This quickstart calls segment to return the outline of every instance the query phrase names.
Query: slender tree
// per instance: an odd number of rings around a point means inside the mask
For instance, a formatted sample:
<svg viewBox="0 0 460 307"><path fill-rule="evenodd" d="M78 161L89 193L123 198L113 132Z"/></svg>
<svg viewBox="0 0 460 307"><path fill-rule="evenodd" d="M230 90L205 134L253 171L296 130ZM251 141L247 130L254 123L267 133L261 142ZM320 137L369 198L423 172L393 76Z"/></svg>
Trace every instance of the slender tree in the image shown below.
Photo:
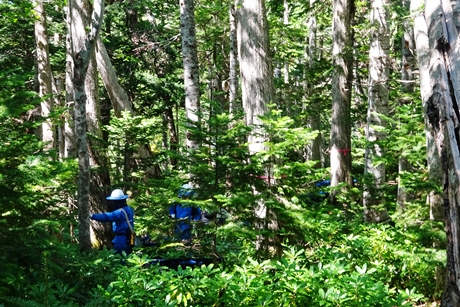
<svg viewBox="0 0 460 307"><path fill-rule="evenodd" d="M79 168L77 199L79 222L79 239L80 249L85 252L91 248L89 210L90 170L90 165L87 138L87 129L86 108L87 96L85 86L89 65L92 58L102 22L104 7L103 1L96 0L93 7L91 21L88 34L85 34L85 24L78 12L82 7L76 0L70 0L68 9L70 21L71 54L73 70L72 81L75 110L75 116L76 146Z"/></svg>
<svg viewBox="0 0 460 307"><path fill-rule="evenodd" d="M229 32L230 40L229 67L229 113L233 116L238 108L237 104L238 84L238 56L237 33L237 26L235 6L234 4L231 4L229 8L230 34Z"/></svg>
<svg viewBox="0 0 460 307"><path fill-rule="evenodd" d="M41 131L42 141L46 143L46 149L54 149L55 145L55 137L54 128L50 118L49 117L54 107L53 96L53 79L49 57L48 36L46 17L46 12L45 12L42 0L35 0L35 27L36 53L38 70L39 92L40 97L42 97L41 108L41 115L44 119L41 126Z"/></svg>
<svg viewBox="0 0 460 307"><path fill-rule="evenodd" d="M111 102L116 116L121 118L121 112L127 112L134 116L138 113L134 109L132 102L131 102L127 93L120 83L115 69L108 54L105 46L100 37L99 37L97 41L96 55L97 69L100 74L103 83ZM135 161L139 168L142 163L141 161L150 158L151 154L145 144L141 144L138 149L135 157ZM127 168L124 173L131 173L131 164L127 160L125 164ZM146 174L153 174L155 170L148 168L146 170ZM94 224L100 224L99 222Z"/></svg>
<svg viewBox="0 0 460 307"><path fill-rule="evenodd" d="M284 60L283 67L284 89L282 97L283 101L286 106L291 106L290 99L289 87L290 83L290 68L289 57L286 56ZM289 27L290 7L289 2L288 0L284 0L283 3L283 26L284 24L286 30L284 31L289 31ZM287 114L288 116L292 116L292 107L288 107L287 109L286 107Z"/></svg>
<svg viewBox="0 0 460 307"><path fill-rule="evenodd" d="M401 49L401 88L403 95L399 100L399 104L402 106L407 105L412 106L414 103L411 95L414 91L415 80L413 72L415 67L415 45L412 26L409 19L408 19L403 22L403 33L401 41L402 48ZM397 199L398 209L403 213L407 202L412 200L413 196L410 192L408 192L405 186L405 181L407 177L405 174L411 171L412 167L407 158L407 155L403 152L399 158L398 167L398 174L399 172ZM409 1L403 0L402 3L404 9L407 10L409 7Z"/></svg>
<svg viewBox="0 0 460 307"><path fill-rule="evenodd" d="M389 78L389 56L390 38L388 26L388 4L387 0L373 0L371 3L371 12L370 16L371 30L371 38L369 56L368 107L366 130L366 138L367 142L365 154L365 167L364 171L368 178L369 183L365 185L363 194L364 216L366 221L371 222L381 222L389 219L388 213L384 203L381 187L386 184L385 163L383 160L384 154L384 150L382 143L386 138L386 129L387 123L385 119L388 115L388 108L389 90L388 86Z"/></svg>
<svg viewBox="0 0 460 307"><path fill-rule="evenodd" d="M195 22L194 11L194 0L179 0L180 12L180 26L182 41L182 48L184 75L185 101L186 117L190 124L198 126L199 124L198 112L200 111L200 95L199 72L199 66L197 52L197 46ZM187 147L191 149L196 149L200 146L200 142L197 136L192 131L194 130L189 130L187 133Z"/></svg>
<svg viewBox="0 0 460 307"><path fill-rule="evenodd" d="M314 70L318 60L317 55L317 22L316 13L314 8L317 4L317 0L310 0L310 14L308 18L308 48L306 51L306 56L308 60L306 68L310 71ZM318 134L307 147L307 160L318 161L318 163L314 166L321 167L321 144L322 142L321 133ZM320 131L321 123L321 111L308 118L308 126L314 131ZM321 109L321 101L317 98L313 98L312 105L312 109L316 112ZM313 84L309 84L305 80L305 88L308 96L309 94L313 93Z"/></svg>
<svg viewBox="0 0 460 307"><path fill-rule="evenodd" d="M71 28L74 24L71 19L69 13L66 20L68 30L66 36L66 61L65 84L65 98L67 111L64 115L64 123L60 128L62 131L63 139L63 143L60 147L60 156L64 158L76 158L76 142L75 133L74 90L72 78L74 74L73 71L74 69L72 56L73 50L73 46L71 32L72 34ZM70 9L70 1L68 4L68 10Z"/></svg>
<svg viewBox="0 0 460 307"><path fill-rule="evenodd" d="M332 81L332 112L331 121L330 146L331 187L335 187L340 183L347 183L351 185L352 181L351 176L351 129L350 108L351 98L352 58L352 32L351 23L354 11L354 5L353 0L333 0L332 47L333 72ZM331 194L331 199L335 200L337 193L337 189L332 189Z"/></svg>

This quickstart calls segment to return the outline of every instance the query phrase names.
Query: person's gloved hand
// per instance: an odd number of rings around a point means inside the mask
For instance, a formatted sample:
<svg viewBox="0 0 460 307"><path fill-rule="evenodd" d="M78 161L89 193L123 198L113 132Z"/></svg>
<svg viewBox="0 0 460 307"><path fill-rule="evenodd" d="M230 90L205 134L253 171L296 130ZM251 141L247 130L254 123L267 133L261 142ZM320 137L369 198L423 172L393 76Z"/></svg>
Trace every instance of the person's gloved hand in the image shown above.
<svg viewBox="0 0 460 307"><path fill-rule="evenodd" d="M170 217L174 219L175 218L175 214L171 214Z"/></svg>

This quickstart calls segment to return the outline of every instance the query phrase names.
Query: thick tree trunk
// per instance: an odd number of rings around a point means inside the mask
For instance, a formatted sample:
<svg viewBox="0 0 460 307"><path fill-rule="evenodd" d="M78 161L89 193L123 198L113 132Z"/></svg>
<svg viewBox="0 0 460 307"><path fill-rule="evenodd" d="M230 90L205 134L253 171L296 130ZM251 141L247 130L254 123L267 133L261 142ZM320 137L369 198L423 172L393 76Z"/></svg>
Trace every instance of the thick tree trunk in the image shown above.
<svg viewBox="0 0 460 307"><path fill-rule="evenodd" d="M386 130L387 123L385 119L388 115L388 107L389 91L388 87L389 75L389 41L390 35L387 23L388 17L387 8L388 4L388 0L373 0L371 3L371 13L370 17L371 29L371 38L369 56L368 107L366 130L366 136L367 144L365 152L365 165L364 172L367 177L368 182L365 186L363 194L364 217L367 222L377 223L390 219L384 203L384 196L381 189L386 182L385 169L385 163L381 160L384 156L384 149L380 143L386 139Z"/></svg>
<svg viewBox="0 0 460 307"><path fill-rule="evenodd" d="M333 0L333 14L332 35L333 45L332 49L333 67L334 69L332 77L332 114L331 118L330 147L331 187L335 187L342 182L352 185L351 172L351 129L350 108L351 98L352 58L352 32L351 23L354 11L353 0ZM337 190L332 189L330 194L333 201L336 200Z"/></svg>
<svg viewBox="0 0 460 307"><path fill-rule="evenodd" d="M243 0L236 3L238 24L237 28L238 38L238 47L239 61L241 73L242 103L245 114L245 121L247 126L251 126L255 129L248 139L249 145L249 151L253 154L263 151L266 138L260 126L262 123L259 117L266 114L268 110L267 104L273 102L274 96L273 71L270 53L270 49L268 35L268 26L265 9L265 0ZM256 226L262 229L274 231L278 229L276 214L261 201L256 206L255 211L255 215L259 222ZM274 248L274 252L280 252L276 242L271 242L268 238L260 236L258 239L258 249L263 252L268 252L270 247Z"/></svg>
<svg viewBox="0 0 460 307"><path fill-rule="evenodd" d="M38 69L39 94L42 99L41 106L41 115L44 119L41 126L41 133L42 141L46 143L46 149L50 150L55 148L55 134L53 125L50 119L48 119L54 107L53 98L53 79L49 57L48 36L47 30L46 15L42 0L35 0L35 14L36 12L35 27L36 53Z"/></svg>
<svg viewBox="0 0 460 307"><path fill-rule="evenodd" d="M460 183L460 138L457 127L460 123L459 105L460 99L459 69L460 59L457 44L458 33L454 23L451 2L446 0L435 1L427 0L425 6L426 25L429 25L428 29L429 45L431 54L430 61L431 94L428 99L426 112L430 123L432 125L438 150L441 160L443 173L444 205L446 215L447 253L447 275L445 289L442 297L441 306L446 307L460 306L460 218L459 214L460 194L458 187Z"/></svg>
<svg viewBox="0 0 460 307"><path fill-rule="evenodd" d="M190 124L193 125L199 126L199 122L198 113L200 109L200 96L199 73L199 67L197 53L197 47L195 23L194 12L194 0L179 0L180 10L180 23L182 42L182 47L184 74L185 101L186 117ZM198 137L192 133L192 129L187 132L187 147L191 149L198 149L201 143Z"/></svg>
<svg viewBox="0 0 460 307"><path fill-rule="evenodd" d="M101 125L101 116L100 112L101 108L100 104L97 67L95 54L93 54L90 61L85 82L85 90L87 94L86 108L87 126L87 132L92 136L88 138L88 148L90 168L90 177L89 206L91 212L102 212L107 210L107 202L105 198L110 192L110 181L106 149L103 140ZM94 236L92 241L98 246L103 245L109 248L113 247L111 241L113 237L112 231L110 223L105 223L91 222L91 226Z"/></svg>
<svg viewBox="0 0 460 307"><path fill-rule="evenodd" d="M97 0L94 4L89 32L86 36L85 33L85 23L78 11L84 6L78 4L76 0L69 0L70 30L71 36L73 68L73 73L72 80L74 93L76 144L79 169L77 196L77 200L79 221L79 242L81 251L87 251L91 249L89 209L90 167L87 137L87 131L86 108L87 96L85 87L85 83L89 64L94 52L97 37L99 34L104 8L103 1Z"/></svg>
<svg viewBox="0 0 460 307"><path fill-rule="evenodd" d="M428 33L428 29L423 11L420 10L424 4L424 0L411 0L411 12L417 12L414 18L414 34L418 66L420 74L420 90L422 101L423 109L427 110L428 103L431 93L430 66L430 53ZM436 145L433 128L430 124L426 112L424 112L425 131L426 139L427 154L428 176L429 182L438 187L442 186L443 171L439 154ZM430 209L430 220L444 222L445 218L443 200L443 196L435 189L428 192L427 199L427 203ZM438 266L436 269L436 281L435 292L440 293L445 288L445 273L446 271L444 267ZM445 245L445 242L438 242L434 241L434 246L439 248Z"/></svg>
<svg viewBox="0 0 460 307"><path fill-rule="evenodd" d="M238 35L238 51L241 74L242 100L243 108L245 112L245 121L247 126L255 126L256 130L254 134L249 137L249 146L251 152L259 152L264 149L263 144L265 138L257 127L262 124L259 116L266 114L268 110L266 106L274 100L273 68L272 68L268 37L268 26L265 14L265 1L261 0L244 0L239 2L237 19L238 23L237 29Z"/></svg>
<svg viewBox="0 0 460 307"><path fill-rule="evenodd" d="M426 111L428 101L431 94L431 83L429 70L430 64L430 52L428 34L428 29L424 15L420 10L424 4L424 0L411 0L411 12L418 12L414 18L414 34L420 77L420 88L423 107ZM424 113L425 125L425 129L427 152L428 176L430 182L437 186L442 186L442 169L441 162L434 138L433 128L428 121L428 117ZM427 201L430 207L430 219L437 221L444 221L444 209L442 196L435 190L428 192Z"/></svg>

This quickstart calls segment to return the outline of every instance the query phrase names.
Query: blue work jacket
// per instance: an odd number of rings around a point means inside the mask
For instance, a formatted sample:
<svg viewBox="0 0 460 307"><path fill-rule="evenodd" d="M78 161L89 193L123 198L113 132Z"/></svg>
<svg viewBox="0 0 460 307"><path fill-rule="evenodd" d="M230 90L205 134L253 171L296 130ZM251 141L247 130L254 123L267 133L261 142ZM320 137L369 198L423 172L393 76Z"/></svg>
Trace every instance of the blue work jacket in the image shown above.
<svg viewBox="0 0 460 307"><path fill-rule="evenodd" d="M182 219L186 218L193 221L197 221L201 219L201 209L196 207L189 206L185 206L180 203L174 203L169 209L169 213L170 215L174 214L176 219Z"/></svg>
<svg viewBox="0 0 460 307"><path fill-rule="evenodd" d="M127 245L126 236L130 234L130 229L127 221L126 216L123 212L122 209L126 212L129 221L133 230L134 230L134 211L129 205L111 212L95 214L91 215L91 219L101 222L112 222L112 227L115 237L111 242L115 245Z"/></svg>

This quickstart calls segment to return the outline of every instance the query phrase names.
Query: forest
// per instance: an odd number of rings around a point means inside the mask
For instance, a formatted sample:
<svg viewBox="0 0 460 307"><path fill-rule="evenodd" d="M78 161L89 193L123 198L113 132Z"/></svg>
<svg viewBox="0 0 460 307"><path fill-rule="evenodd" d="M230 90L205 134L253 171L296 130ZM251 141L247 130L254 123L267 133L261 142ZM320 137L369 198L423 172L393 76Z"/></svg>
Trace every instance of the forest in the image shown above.
<svg viewBox="0 0 460 307"><path fill-rule="evenodd" d="M0 0L0 257L0 307L19 306L69 307L86 306L294 306L327 307L460 306L460 107L459 0L161 0ZM114 212L112 199L123 200L134 212L135 241L129 252L116 252L117 229L111 223L97 222L97 218ZM198 215L197 219L182 219L170 210L178 202ZM177 237L183 225L190 231L190 237Z"/></svg>

